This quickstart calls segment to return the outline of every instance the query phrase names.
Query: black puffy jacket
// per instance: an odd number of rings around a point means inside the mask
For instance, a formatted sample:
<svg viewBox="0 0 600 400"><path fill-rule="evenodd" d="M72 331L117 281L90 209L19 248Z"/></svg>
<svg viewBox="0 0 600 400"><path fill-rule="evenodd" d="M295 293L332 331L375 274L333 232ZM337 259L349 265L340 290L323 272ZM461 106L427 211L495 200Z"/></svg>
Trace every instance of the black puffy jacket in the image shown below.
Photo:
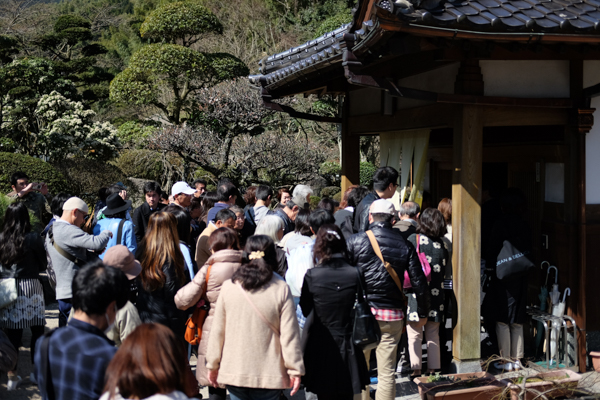
<svg viewBox="0 0 600 400"><path fill-rule="evenodd" d="M376 200L380 199L379 195L374 191L369 193L368 193L358 205L356 208L354 215L354 231L358 232L362 232L366 231L369 225L368 217L371 204Z"/></svg>
<svg viewBox="0 0 600 400"><path fill-rule="evenodd" d="M366 233L361 232L354 235L347 241L350 263L358 267L364 275L369 304L374 308L383 309L404 309L403 296L382 262L373 249ZM373 232L381 250L384 260L390 263L402 281L406 269L408 272L412 286L417 298L419 318L424 318L428 316L430 303L428 284L416 252L412 244L404 240L398 230L392 228L392 224L385 222L373 222L367 228Z"/></svg>

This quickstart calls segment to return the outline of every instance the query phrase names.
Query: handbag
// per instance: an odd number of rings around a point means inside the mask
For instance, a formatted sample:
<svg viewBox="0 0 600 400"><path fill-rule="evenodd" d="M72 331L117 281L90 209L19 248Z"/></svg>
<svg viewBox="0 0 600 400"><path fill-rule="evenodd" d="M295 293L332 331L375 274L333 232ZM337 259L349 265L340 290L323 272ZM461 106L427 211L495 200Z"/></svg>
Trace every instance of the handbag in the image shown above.
<svg viewBox="0 0 600 400"><path fill-rule="evenodd" d="M17 285L15 277L6 278L0 279L0 310L7 307L17 300ZM11 270L14 277L15 263L11 266Z"/></svg>
<svg viewBox="0 0 600 400"><path fill-rule="evenodd" d="M185 340L192 345L198 345L201 341L203 325L210 309L210 304L207 299L199 302L192 315L186 322L186 328L184 336ZM206 295L207 285L210 275L212 264L208 265L204 288L205 297Z"/></svg>
<svg viewBox="0 0 600 400"><path fill-rule="evenodd" d="M416 238L417 246L417 253L424 273L428 283L431 281L431 267L427 259L427 257L424 253L420 253L420 235L417 234L417 240ZM404 276L404 283L403 287L407 289L412 287L411 281L407 271L405 271Z"/></svg>
<svg viewBox="0 0 600 400"><path fill-rule="evenodd" d="M367 300L367 296L362 283L362 278L357 267L356 271L357 271L359 286L357 301L354 308L354 321L352 335L352 342L357 346L361 347L363 351L367 351L377 347L381 339L381 331L379 325L372 312Z"/></svg>
<svg viewBox="0 0 600 400"><path fill-rule="evenodd" d="M527 257L530 251L520 251L508 241L504 240L502 248L497 258L496 269L496 275L499 280L514 279L524 275L535 266Z"/></svg>

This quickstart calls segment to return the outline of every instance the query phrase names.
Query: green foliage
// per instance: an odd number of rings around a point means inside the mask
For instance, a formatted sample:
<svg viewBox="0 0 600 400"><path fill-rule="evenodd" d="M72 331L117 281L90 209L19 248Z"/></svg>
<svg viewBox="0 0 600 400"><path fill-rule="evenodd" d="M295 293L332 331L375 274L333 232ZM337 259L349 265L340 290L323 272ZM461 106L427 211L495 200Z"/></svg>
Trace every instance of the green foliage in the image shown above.
<svg viewBox="0 0 600 400"><path fill-rule="evenodd" d="M0 35L0 63L8 63L12 61L13 57L19 50L20 45L18 39L15 37L7 35Z"/></svg>
<svg viewBox="0 0 600 400"><path fill-rule="evenodd" d="M158 127L153 124L144 123L140 121L128 121L119 126L117 134L121 143L124 145L131 147L135 147L141 145L144 140L157 131ZM138 175L127 175L129 176L136 176Z"/></svg>
<svg viewBox="0 0 600 400"><path fill-rule="evenodd" d="M333 197L333 200L339 203L342 201L342 193L340 188L340 191L336 193Z"/></svg>
<svg viewBox="0 0 600 400"><path fill-rule="evenodd" d="M27 174L32 181L42 181L47 184L50 192L54 194L61 192L71 192L72 188L68 182L60 172L55 169L52 165L41 160L41 159L21 154L8 153L0 152L0 193L8 193L12 191L10 181L10 176L17 171L21 171Z"/></svg>
<svg viewBox="0 0 600 400"><path fill-rule="evenodd" d="M319 174L326 179L331 186L338 186L341 182L341 168L340 163L327 161L321 164L319 170Z"/></svg>
<svg viewBox="0 0 600 400"><path fill-rule="evenodd" d="M142 105L154 105L163 112L170 122L178 125L181 121L182 113L191 113L194 103L191 95L204 87L214 85L220 82L240 76L248 75L249 71L242 61L231 55L222 53L208 54L195 51L180 45L172 44L152 44L142 48L131 57L129 67L120 74L110 84L110 96L113 101ZM165 96L166 91L169 95Z"/></svg>
<svg viewBox="0 0 600 400"><path fill-rule="evenodd" d="M341 188L336 186L329 186L324 188L323 188L320 193L323 198L327 197L328 198L332 198L337 194L341 192Z"/></svg>
<svg viewBox="0 0 600 400"><path fill-rule="evenodd" d="M199 35L207 33L216 33L220 34L224 31L221 23L214 14L198 2L176 2L161 6L154 10L146 19L142 24L140 28L140 33L142 37L158 41L173 43L180 43L187 47L199 40Z"/></svg>
<svg viewBox="0 0 600 400"><path fill-rule="evenodd" d="M321 201L321 197L317 196L310 196L310 198L309 205L311 210L313 210L317 209L317 207L320 201Z"/></svg>
<svg viewBox="0 0 600 400"><path fill-rule="evenodd" d="M148 150L137 149L133 150L123 150L118 157L111 164L115 166L120 170L128 177L132 177L142 179L154 180L160 182L162 179L162 172L163 166L161 160L161 156L159 152Z"/></svg>
<svg viewBox="0 0 600 400"><path fill-rule="evenodd" d="M343 25L352 22L352 14L350 9L346 8L339 11L335 14L324 20L317 28L315 34L315 38L341 27Z"/></svg>
<svg viewBox="0 0 600 400"><path fill-rule="evenodd" d="M365 185L363 186L371 187L373 182L373 176L378 167L369 162L360 162L360 185Z"/></svg>
<svg viewBox="0 0 600 400"><path fill-rule="evenodd" d="M127 178L127 177L118 167L101 161L88 159L68 158L55 163L54 166L70 183L71 188L71 193L81 198L89 204L94 204L97 199L97 193L100 188L106 186L119 182L123 183L130 188L133 184Z"/></svg>

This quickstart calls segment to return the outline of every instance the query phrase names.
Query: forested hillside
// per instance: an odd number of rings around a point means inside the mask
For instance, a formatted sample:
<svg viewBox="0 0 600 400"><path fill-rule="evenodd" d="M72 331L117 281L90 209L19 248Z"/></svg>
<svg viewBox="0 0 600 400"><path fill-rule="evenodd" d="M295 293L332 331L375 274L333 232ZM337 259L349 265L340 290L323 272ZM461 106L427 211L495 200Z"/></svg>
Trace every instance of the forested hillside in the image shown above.
<svg viewBox="0 0 600 400"><path fill-rule="evenodd" d="M68 159L91 158L119 169L127 176L157 180L167 185L175 179L190 179L201 176L214 180L227 174L241 186L267 181L276 186L311 180L319 176L330 186L338 184L338 134L336 126L296 120L261 108L258 91L250 87L244 77L257 71L259 59L319 36L351 20L352 0L186 0L64 0L53 2L37 0L1 0L0 5L0 146L2 151L22 153L42 158L58 167ZM329 115L336 115L339 98L286 100L300 110ZM366 142L364 154L374 154L371 142Z"/></svg>

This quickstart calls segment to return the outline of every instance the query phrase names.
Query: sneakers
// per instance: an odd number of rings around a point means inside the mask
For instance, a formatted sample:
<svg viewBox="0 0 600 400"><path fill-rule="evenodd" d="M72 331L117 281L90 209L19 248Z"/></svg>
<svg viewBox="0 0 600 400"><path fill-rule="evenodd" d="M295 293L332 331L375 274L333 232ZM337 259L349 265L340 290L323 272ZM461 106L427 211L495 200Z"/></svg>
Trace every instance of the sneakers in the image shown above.
<svg viewBox="0 0 600 400"><path fill-rule="evenodd" d="M514 363L510 362L502 363L504 362L497 362L493 364L494 368L495 368L501 371L512 371L514 368Z"/></svg>
<svg viewBox="0 0 600 400"><path fill-rule="evenodd" d="M7 390L10 391L17 389L17 387L20 383L21 381L21 377L16 375L10 375L7 384Z"/></svg>

